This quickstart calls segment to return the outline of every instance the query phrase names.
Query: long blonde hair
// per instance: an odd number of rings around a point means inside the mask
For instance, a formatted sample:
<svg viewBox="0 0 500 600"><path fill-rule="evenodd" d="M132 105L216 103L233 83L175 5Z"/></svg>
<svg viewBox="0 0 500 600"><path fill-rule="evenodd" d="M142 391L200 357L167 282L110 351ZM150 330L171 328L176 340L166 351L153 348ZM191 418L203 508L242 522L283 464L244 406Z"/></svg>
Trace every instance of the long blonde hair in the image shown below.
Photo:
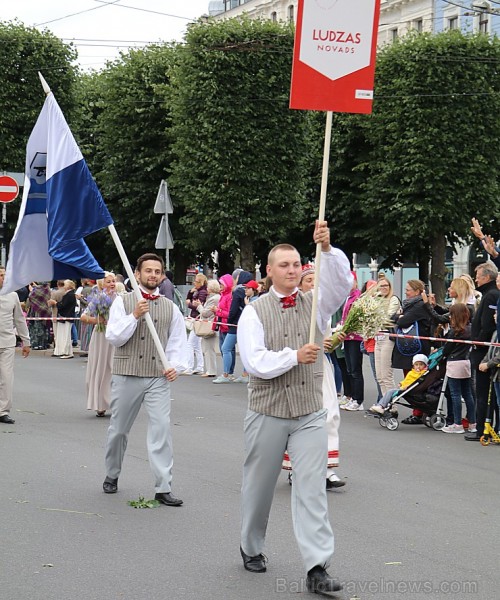
<svg viewBox="0 0 500 600"><path fill-rule="evenodd" d="M474 289L471 285L469 281L461 276L461 277L453 279L450 285L450 287L452 286L457 295L457 299L453 299L453 304L459 303L462 304L467 304L470 302L470 298L473 297Z"/></svg>

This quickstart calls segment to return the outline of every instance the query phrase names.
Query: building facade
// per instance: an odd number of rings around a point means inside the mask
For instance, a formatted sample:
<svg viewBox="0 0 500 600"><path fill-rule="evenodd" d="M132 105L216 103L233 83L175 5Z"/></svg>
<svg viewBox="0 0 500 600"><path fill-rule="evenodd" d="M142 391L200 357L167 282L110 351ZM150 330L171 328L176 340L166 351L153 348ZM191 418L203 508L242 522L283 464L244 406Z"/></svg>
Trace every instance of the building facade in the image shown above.
<svg viewBox="0 0 500 600"><path fill-rule="evenodd" d="M381 0L381 8L378 38L379 45L390 43L412 31L436 33L452 29L459 29L465 33L476 33L481 32L491 35L500 34L500 2L487 0ZM260 18L278 21L296 21L298 0L212 0L209 5L209 14L217 19L233 18L245 14L252 18Z"/></svg>
<svg viewBox="0 0 500 600"><path fill-rule="evenodd" d="M465 33L484 33L490 35L500 34L500 3L486 0L460 0L452 2L448 0L436 0L435 5L434 32L437 33L442 31L455 29L460 30Z"/></svg>

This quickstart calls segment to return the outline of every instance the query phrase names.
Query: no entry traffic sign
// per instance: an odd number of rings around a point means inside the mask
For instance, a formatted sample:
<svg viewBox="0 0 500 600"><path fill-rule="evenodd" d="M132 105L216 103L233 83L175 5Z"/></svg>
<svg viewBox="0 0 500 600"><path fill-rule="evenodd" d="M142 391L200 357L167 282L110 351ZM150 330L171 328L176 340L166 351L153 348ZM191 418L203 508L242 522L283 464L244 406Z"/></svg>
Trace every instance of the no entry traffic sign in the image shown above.
<svg viewBox="0 0 500 600"><path fill-rule="evenodd" d="M0 202L7 203L13 201L18 195L19 191L19 187L15 179L9 176L0 176Z"/></svg>

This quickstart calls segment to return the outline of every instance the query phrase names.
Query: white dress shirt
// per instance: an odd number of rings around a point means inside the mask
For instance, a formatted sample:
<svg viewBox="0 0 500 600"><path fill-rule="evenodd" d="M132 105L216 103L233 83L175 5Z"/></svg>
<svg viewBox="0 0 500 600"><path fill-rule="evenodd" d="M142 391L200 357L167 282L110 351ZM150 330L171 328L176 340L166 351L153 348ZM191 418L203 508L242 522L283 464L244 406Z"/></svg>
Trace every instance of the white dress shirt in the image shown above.
<svg viewBox="0 0 500 600"><path fill-rule="evenodd" d="M247 372L262 379L272 379L285 373L297 365L297 350L286 347L277 352L266 349L264 328L254 308L249 304L244 309L238 323L237 334L238 345L241 359ZM348 259L342 251L331 247L329 252L322 252L319 288L318 295L317 324L321 332L325 331L332 314L344 303L351 289L353 280ZM279 298L285 296L274 291Z"/></svg>
<svg viewBox="0 0 500 600"><path fill-rule="evenodd" d="M168 333L168 340L164 349L167 360L172 367L178 372L185 371L188 367L188 353L187 338L184 318L178 307L174 303L172 318ZM138 322L133 313L126 314L122 296L117 296L111 306L109 317L106 328L106 338L109 343L116 347L123 346L133 335L137 327ZM154 292L143 290L146 293L150 293L154 295L158 295L158 287Z"/></svg>

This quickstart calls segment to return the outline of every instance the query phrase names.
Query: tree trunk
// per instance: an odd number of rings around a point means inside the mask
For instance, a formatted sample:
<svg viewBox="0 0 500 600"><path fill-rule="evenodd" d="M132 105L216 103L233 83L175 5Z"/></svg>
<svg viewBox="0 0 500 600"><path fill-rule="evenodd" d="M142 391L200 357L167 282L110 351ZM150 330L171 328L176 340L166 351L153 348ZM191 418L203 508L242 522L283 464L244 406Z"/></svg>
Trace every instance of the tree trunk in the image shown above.
<svg viewBox="0 0 500 600"><path fill-rule="evenodd" d="M220 249L218 252L218 265L217 263L219 277L225 274L231 274L234 270L234 259L229 251Z"/></svg>
<svg viewBox="0 0 500 600"><path fill-rule="evenodd" d="M418 256L419 272L419 279L427 284L429 281L429 268L430 254L428 248L422 248L419 252Z"/></svg>
<svg viewBox="0 0 500 600"><path fill-rule="evenodd" d="M180 246L176 246L175 249L170 251L170 262L174 264L174 269L172 269L174 273L174 284L179 285L186 285L186 272L191 260L191 256L184 250Z"/></svg>
<svg viewBox="0 0 500 600"><path fill-rule="evenodd" d="M445 288L445 281L446 269L445 265L446 243L445 236L437 234L431 241L432 269L430 279L432 286L432 290L436 297L436 302L439 304L444 304L445 297L446 293Z"/></svg>
<svg viewBox="0 0 500 600"><path fill-rule="evenodd" d="M240 236L240 245L241 267L254 275L255 273L255 263L253 251L253 242L252 237L247 235L248 236Z"/></svg>

